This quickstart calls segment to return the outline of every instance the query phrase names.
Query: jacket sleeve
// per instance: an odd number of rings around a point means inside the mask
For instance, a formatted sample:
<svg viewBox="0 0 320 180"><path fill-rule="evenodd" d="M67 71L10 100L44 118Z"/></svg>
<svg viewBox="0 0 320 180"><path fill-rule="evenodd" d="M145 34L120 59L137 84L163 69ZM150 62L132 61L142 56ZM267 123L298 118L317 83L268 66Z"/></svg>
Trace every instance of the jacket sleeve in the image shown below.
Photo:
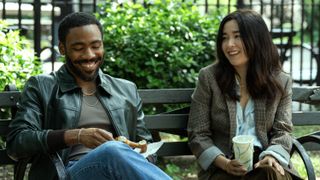
<svg viewBox="0 0 320 180"><path fill-rule="evenodd" d="M292 79L286 76L286 79L284 85L284 93L281 98L278 104L273 124L271 130L268 134L270 138L269 142L269 147L264 151L260 157L260 159L263 158L263 155L273 155L283 165L287 165L291 156L289 154L292 147L292 137L291 135L293 126L292 121Z"/></svg>
<svg viewBox="0 0 320 180"><path fill-rule="evenodd" d="M152 137L150 133L146 127L144 119L144 113L142 109L142 101L138 93L137 88L135 85L135 104L137 112L136 127L136 141L145 140L148 142L153 142Z"/></svg>
<svg viewBox="0 0 320 180"><path fill-rule="evenodd" d="M221 150L216 146L214 144L212 140L212 133L210 129L210 118L211 105L210 101L212 100L212 93L209 84L208 79L210 79L206 77L206 73L203 69L200 70L198 83L192 96L192 99L190 111L188 123L188 128L189 146L192 152L197 158L200 166L205 170L209 167L218 155L223 154Z"/></svg>
<svg viewBox="0 0 320 180"><path fill-rule="evenodd" d="M7 146L8 154L11 158L16 159L27 157L29 157L40 152L48 152L47 138L48 130L41 130L42 123L43 111L41 104L41 97L40 92L38 87L39 83L36 77L31 77L27 82L23 91L20 99L17 105L18 109L15 117L9 125L10 131L7 137Z"/></svg>

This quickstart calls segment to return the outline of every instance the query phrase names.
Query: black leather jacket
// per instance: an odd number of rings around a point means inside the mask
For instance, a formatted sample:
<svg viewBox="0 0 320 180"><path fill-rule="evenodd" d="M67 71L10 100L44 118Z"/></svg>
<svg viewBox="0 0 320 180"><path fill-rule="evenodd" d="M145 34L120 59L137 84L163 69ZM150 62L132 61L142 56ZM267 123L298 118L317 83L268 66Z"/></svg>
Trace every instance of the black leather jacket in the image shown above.
<svg viewBox="0 0 320 180"><path fill-rule="evenodd" d="M76 84L75 80L64 65L56 72L46 75L40 75L30 78L26 84L21 96L21 99L18 104L18 110L15 118L10 125L11 129L7 138L7 148L9 156L15 159L29 157L33 157L31 169L29 175L29 179L53 179L56 173L54 168L48 156L50 152L47 142L47 135L50 130L71 129L77 126L79 119L81 107L81 88ZM135 84L129 81L112 77L104 74L99 69L97 96L105 109L115 129L116 134L114 137L121 135L126 137L134 141L145 139L150 142L152 139L150 134L146 128L143 120L142 103L137 91ZM66 163L70 149L66 148L59 151L63 161Z"/></svg>

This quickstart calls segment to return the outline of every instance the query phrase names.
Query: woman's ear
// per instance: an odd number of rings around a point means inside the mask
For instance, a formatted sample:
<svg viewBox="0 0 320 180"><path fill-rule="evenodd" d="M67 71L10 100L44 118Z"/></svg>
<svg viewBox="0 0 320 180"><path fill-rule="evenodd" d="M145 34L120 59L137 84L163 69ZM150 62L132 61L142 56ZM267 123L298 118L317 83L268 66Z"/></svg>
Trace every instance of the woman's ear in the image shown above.
<svg viewBox="0 0 320 180"><path fill-rule="evenodd" d="M59 46L58 44L60 54L63 55L65 55L65 47L63 43L59 42Z"/></svg>

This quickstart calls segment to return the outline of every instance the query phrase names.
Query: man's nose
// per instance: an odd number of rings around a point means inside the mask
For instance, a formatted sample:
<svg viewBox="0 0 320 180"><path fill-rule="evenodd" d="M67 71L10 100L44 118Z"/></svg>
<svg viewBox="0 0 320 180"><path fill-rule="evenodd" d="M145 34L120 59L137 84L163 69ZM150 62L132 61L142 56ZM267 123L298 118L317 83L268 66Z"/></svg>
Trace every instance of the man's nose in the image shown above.
<svg viewBox="0 0 320 180"><path fill-rule="evenodd" d="M83 55L82 53L82 58L89 59L94 58L96 56L94 52L91 48L87 48L85 52L84 53Z"/></svg>

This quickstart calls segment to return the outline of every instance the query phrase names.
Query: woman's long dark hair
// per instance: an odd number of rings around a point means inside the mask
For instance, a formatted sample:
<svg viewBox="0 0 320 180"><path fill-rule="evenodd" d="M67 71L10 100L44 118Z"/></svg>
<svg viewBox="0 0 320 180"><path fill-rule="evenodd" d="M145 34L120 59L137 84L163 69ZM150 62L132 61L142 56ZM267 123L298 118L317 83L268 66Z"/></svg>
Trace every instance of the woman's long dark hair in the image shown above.
<svg viewBox="0 0 320 180"><path fill-rule="evenodd" d="M282 71L281 69L280 58L276 46L273 44L271 36L265 23L261 16L257 13L251 10L238 10L226 16L222 21L218 30L216 47L218 60L217 66L218 66L216 75L219 87L220 87L224 94L228 95L231 99L240 100L235 89L236 84L235 79L236 71L230 63L223 52L222 48L223 34L223 30L224 26L228 21L233 20L237 22L246 53L249 60L246 79L247 87L249 93L253 99L267 98L272 101L278 92L284 93L283 88L276 78L278 74Z"/></svg>

